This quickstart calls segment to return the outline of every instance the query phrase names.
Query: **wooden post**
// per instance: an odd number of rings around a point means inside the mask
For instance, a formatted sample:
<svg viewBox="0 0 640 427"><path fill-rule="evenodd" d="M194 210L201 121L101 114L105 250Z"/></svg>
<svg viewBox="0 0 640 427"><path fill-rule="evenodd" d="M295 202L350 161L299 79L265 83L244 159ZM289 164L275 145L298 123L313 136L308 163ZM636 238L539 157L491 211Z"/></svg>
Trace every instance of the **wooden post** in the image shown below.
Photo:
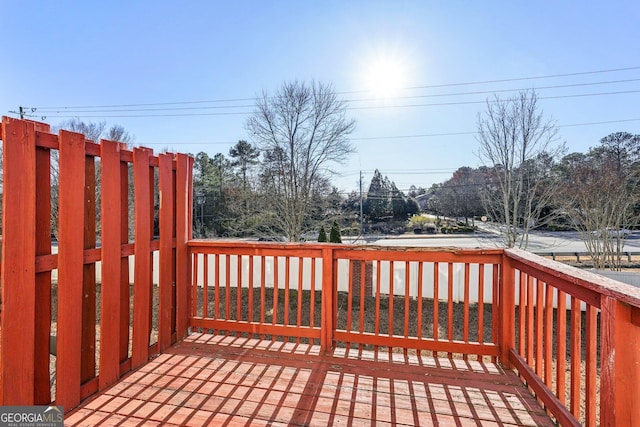
<svg viewBox="0 0 640 427"><path fill-rule="evenodd" d="M95 377L95 366L96 304L96 268L95 263L83 265L82 332L81 367L81 384ZM83 207L84 215L84 249L95 249L97 237L96 228L96 193L95 160L93 156L86 155L85 160L85 195Z"/></svg>
<svg viewBox="0 0 640 427"><path fill-rule="evenodd" d="M45 271L36 274L36 301L35 336L35 405L42 405L49 404L51 400L50 387L49 358L50 352L51 316L51 271ZM36 147L36 256L51 254L51 172L50 167L51 163L50 148ZM50 131L47 124L46 132Z"/></svg>
<svg viewBox="0 0 640 427"><path fill-rule="evenodd" d="M121 186L120 143L102 140L101 145L101 218L103 231L101 241L102 258L101 293L101 332L99 388L101 391L115 382L119 377L120 348L119 347L121 331L121 236L119 232L121 228ZM127 305L127 319L128 317L128 303Z"/></svg>
<svg viewBox="0 0 640 427"><path fill-rule="evenodd" d="M130 316L130 289L129 266L129 256L121 257L120 276L120 315L119 322L120 326L119 357L121 363L129 358ZM129 166L128 162L120 161L120 245L128 244L129 236ZM120 151L126 149L126 144L119 144ZM112 231L116 234L116 229Z"/></svg>
<svg viewBox="0 0 640 427"><path fill-rule="evenodd" d="M160 233L159 278L159 293L158 328L159 332L158 339L160 353L171 345L172 319L173 263L173 230L174 212L173 175L172 170L173 156L169 154L160 154L159 159L159 183L160 205L159 223Z"/></svg>
<svg viewBox="0 0 640 427"><path fill-rule="evenodd" d="M150 318L151 314L150 309L150 293L152 277L151 272L151 228L149 222L152 212L152 207L149 202L152 191L150 184L150 169L149 164L150 150L136 147L134 151L135 219L135 252L133 329L132 352L132 370L147 362L151 323Z"/></svg>
<svg viewBox="0 0 640 427"><path fill-rule="evenodd" d="M333 259L333 250L330 248L324 248L322 251L322 275L321 330L321 351L326 352L330 351L333 346L334 316L333 309L334 282Z"/></svg>
<svg viewBox="0 0 640 427"><path fill-rule="evenodd" d="M61 130L59 136L59 215L58 238L59 242L58 265L58 308L57 375L56 403L67 408L72 408L78 405L80 401L83 288L83 261L84 248L83 235L84 209L78 208L84 206L85 188L85 135Z"/></svg>
<svg viewBox="0 0 640 427"><path fill-rule="evenodd" d="M4 174L2 271L1 275L2 327L0 350L0 405L30 405L34 404L35 323L36 301L35 274L36 226L35 222L36 208L36 147L35 124L4 117L2 121L3 159Z"/></svg>
<svg viewBox="0 0 640 427"><path fill-rule="evenodd" d="M176 330L177 340L181 340L187 335L190 313L190 293L191 259L188 251L187 242L191 237L191 194L192 188L190 179L193 159L183 154L177 154L176 159L176 193L175 197L176 209Z"/></svg>
<svg viewBox="0 0 640 427"><path fill-rule="evenodd" d="M509 352L515 345L514 332L515 324L515 271L508 256L503 253L499 289L499 299L498 303L499 317L498 337L497 342L499 346L500 363L507 368L511 368L511 364L509 361ZM496 306L492 309L496 310Z"/></svg>
<svg viewBox="0 0 640 427"><path fill-rule="evenodd" d="M601 373L600 404L601 416L600 425L605 426L623 425L628 426L640 426L640 405L638 405L638 398L640 391L640 308L630 306L611 297L603 296L601 302Z"/></svg>

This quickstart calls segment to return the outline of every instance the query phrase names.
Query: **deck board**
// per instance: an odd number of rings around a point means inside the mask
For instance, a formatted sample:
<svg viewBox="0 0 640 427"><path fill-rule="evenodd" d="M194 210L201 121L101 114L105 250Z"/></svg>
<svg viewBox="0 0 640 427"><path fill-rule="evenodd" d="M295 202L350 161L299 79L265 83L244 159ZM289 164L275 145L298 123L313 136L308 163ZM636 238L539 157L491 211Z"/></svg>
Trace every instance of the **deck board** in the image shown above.
<svg viewBox="0 0 640 427"><path fill-rule="evenodd" d="M276 426L369 425L373 426L450 425L525 426L554 425L532 395L516 376L491 363L393 354L380 353L375 361L372 352L338 349L329 355L321 355L318 346L199 334L192 334L184 341L170 348L102 393L82 403L80 407L66 416L65 425L181 425Z"/></svg>

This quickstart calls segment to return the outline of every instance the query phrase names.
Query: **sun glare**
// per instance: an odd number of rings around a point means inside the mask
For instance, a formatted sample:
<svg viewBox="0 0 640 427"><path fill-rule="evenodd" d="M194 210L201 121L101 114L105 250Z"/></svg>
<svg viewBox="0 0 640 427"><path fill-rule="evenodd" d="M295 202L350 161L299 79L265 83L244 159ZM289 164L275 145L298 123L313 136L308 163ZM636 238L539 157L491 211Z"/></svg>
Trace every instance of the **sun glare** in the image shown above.
<svg viewBox="0 0 640 427"><path fill-rule="evenodd" d="M366 73L365 78L366 87L370 90L375 97L380 98L386 98L393 97L401 87L406 84L405 68L399 60L392 58L379 58L371 62Z"/></svg>

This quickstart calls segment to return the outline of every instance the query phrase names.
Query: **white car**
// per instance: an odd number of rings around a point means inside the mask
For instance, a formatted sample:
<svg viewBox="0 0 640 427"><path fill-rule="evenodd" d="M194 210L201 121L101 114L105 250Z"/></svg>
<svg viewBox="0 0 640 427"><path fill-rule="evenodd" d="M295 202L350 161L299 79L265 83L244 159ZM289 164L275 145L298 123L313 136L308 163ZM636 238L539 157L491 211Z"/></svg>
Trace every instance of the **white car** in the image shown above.
<svg viewBox="0 0 640 427"><path fill-rule="evenodd" d="M620 229L606 228L603 230L597 230L593 231L593 234L599 237L603 237L606 236L614 238L626 238L632 234L632 230L622 228Z"/></svg>

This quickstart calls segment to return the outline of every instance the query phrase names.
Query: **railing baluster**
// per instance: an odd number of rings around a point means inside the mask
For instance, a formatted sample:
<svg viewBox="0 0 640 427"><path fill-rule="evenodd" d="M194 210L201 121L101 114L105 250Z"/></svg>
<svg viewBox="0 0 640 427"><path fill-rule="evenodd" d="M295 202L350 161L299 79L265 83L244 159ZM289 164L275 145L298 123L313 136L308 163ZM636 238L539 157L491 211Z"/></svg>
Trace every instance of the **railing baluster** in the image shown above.
<svg viewBox="0 0 640 427"><path fill-rule="evenodd" d="M580 405L581 401L580 392L581 366L581 313L580 300L572 296L571 299L571 340L570 350L571 356L571 371L570 410L576 419L580 419Z"/></svg>
<svg viewBox="0 0 640 427"><path fill-rule="evenodd" d="M436 343L439 339L439 262L434 262L433 289L434 294L433 299L433 338ZM437 351L433 350L433 357L437 357Z"/></svg>
<svg viewBox="0 0 640 427"><path fill-rule="evenodd" d="M544 323L543 321L544 311L544 283L540 280L536 278L536 299L535 316L536 320L535 333L535 370L538 377L543 378L543 337L544 331L543 327Z"/></svg>
<svg viewBox="0 0 640 427"><path fill-rule="evenodd" d="M231 297L230 293L231 289L231 255L225 255L225 260L224 264L225 268L225 304L225 320L232 320L231 311ZM230 332L229 328L225 328L225 336L229 336Z"/></svg>
<svg viewBox="0 0 640 427"><path fill-rule="evenodd" d="M531 276L527 276L527 355L526 360L529 366L534 367L534 360L533 356L534 352L534 308L535 304L534 299L534 278Z"/></svg>
<svg viewBox="0 0 640 427"><path fill-rule="evenodd" d="M201 314L203 318L209 318L210 313L209 308L209 296L208 292L209 284L209 254L203 254L203 272L202 303L202 314ZM215 316L216 320L218 318L217 313ZM211 256L216 257L216 254Z"/></svg>
<svg viewBox="0 0 640 427"><path fill-rule="evenodd" d="M453 322L454 318L453 311L453 293L454 287L453 267L453 262L448 262L448 298L447 302L448 306L447 329L447 337L449 341L453 341ZM451 358L453 353L449 352L447 357Z"/></svg>
<svg viewBox="0 0 640 427"><path fill-rule="evenodd" d="M248 318L248 322L253 322L254 320L253 312L254 310L253 302L254 294L254 256L249 254L248 261ZM248 337L253 338L253 336L251 335Z"/></svg>
<svg viewBox="0 0 640 427"><path fill-rule="evenodd" d="M586 426L595 426L597 421L596 414L596 379L597 357L596 353L597 333L597 311L595 307L587 304L585 337L586 345L585 353L586 361L586 375L585 384L586 390L585 397L586 401L585 410Z"/></svg>
<svg viewBox="0 0 640 427"><path fill-rule="evenodd" d="M553 377L552 373L553 363L553 310L554 312L553 303L553 288L546 283L544 284L545 296L545 308L544 310L545 314L544 337L544 358L545 378L545 382L550 389L552 389L552 385Z"/></svg>
<svg viewBox="0 0 640 427"><path fill-rule="evenodd" d="M478 270L479 277L478 292L478 303L477 307L478 313L478 322L477 341L482 344L484 341L484 287L485 264L480 262ZM483 356L479 353L477 356L481 362Z"/></svg>
<svg viewBox="0 0 640 427"><path fill-rule="evenodd" d="M237 257L237 272L236 295L237 306L236 311L236 321L243 321L242 312L242 301L243 293L242 289L243 277L243 271L242 267L243 261L243 256L239 255ZM236 336L242 336L239 332Z"/></svg>
<svg viewBox="0 0 640 427"><path fill-rule="evenodd" d="M410 262L404 262L405 272L405 285L404 300L405 304L404 305L404 336L405 338L409 336L409 325L410 303ZM404 350L405 356L407 353L407 347Z"/></svg>
<svg viewBox="0 0 640 427"><path fill-rule="evenodd" d="M470 288L469 278L470 272L470 264L465 262L464 267L464 285L463 318L463 341L469 343L469 310ZM468 360L468 356L465 352L463 355L463 360Z"/></svg>
<svg viewBox="0 0 640 427"><path fill-rule="evenodd" d="M556 369L556 395L561 403L564 405L566 401L565 397L566 393L565 387L566 383L566 341L567 337L566 324L566 293L562 291L558 291L557 296L557 335L556 339L557 343L557 354L556 358L557 362Z"/></svg>
<svg viewBox="0 0 640 427"><path fill-rule="evenodd" d="M375 313L375 321L374 332L377 337L380 333L380 308L381 294L380 296L381 288L381 262L378 260L376 260L376 290ZM374 347L374 351L376 360L377 360L379 348L377 344Z"/></svg>
<svg viewBox="0 0 640 427"><path fill-rule="evenodd" d="M355 266L355 262L351 260L348 260L348 269L347 267L348 275L348 285L347 300L346 321L345 330L350 333L352 330L352 308L353 290L353 286ZM346 342L347 354L351 347L351 342Z"/></svg>
<svg viewBox="0 0 640 427"><path fill-rule="evenodd" d="M302 325L302 303L303 285L302 287L303 281L303 271L304 257L297 257L298 264L298 268L297 295L297 313L296 324L299 329ZM296 338L296 343L299 344L300 342L300 338L298 335ZM310 291L313 292L313 290Z"/></svg>
<svg viewBox="0 0 640 427"><path fill-rule="evenodd" d="M362 259L360 262L360 306L359 332L362 334L365 330L365 320L364 316L365 310L366 284L366 262ZM363 344L359 344L359 350L362 351L363 349Z"/></svg>
<svg viewBox="0 0 640 427"><path fill-rule="evenodd" d="M525 274L522 272L520 272L519 277L519 300L518 317L519 321L518 342L519 355L525 355L526 331L525 325L526 319L526 312L527 308L526 303L527 288L525 282Z"/></svg>

